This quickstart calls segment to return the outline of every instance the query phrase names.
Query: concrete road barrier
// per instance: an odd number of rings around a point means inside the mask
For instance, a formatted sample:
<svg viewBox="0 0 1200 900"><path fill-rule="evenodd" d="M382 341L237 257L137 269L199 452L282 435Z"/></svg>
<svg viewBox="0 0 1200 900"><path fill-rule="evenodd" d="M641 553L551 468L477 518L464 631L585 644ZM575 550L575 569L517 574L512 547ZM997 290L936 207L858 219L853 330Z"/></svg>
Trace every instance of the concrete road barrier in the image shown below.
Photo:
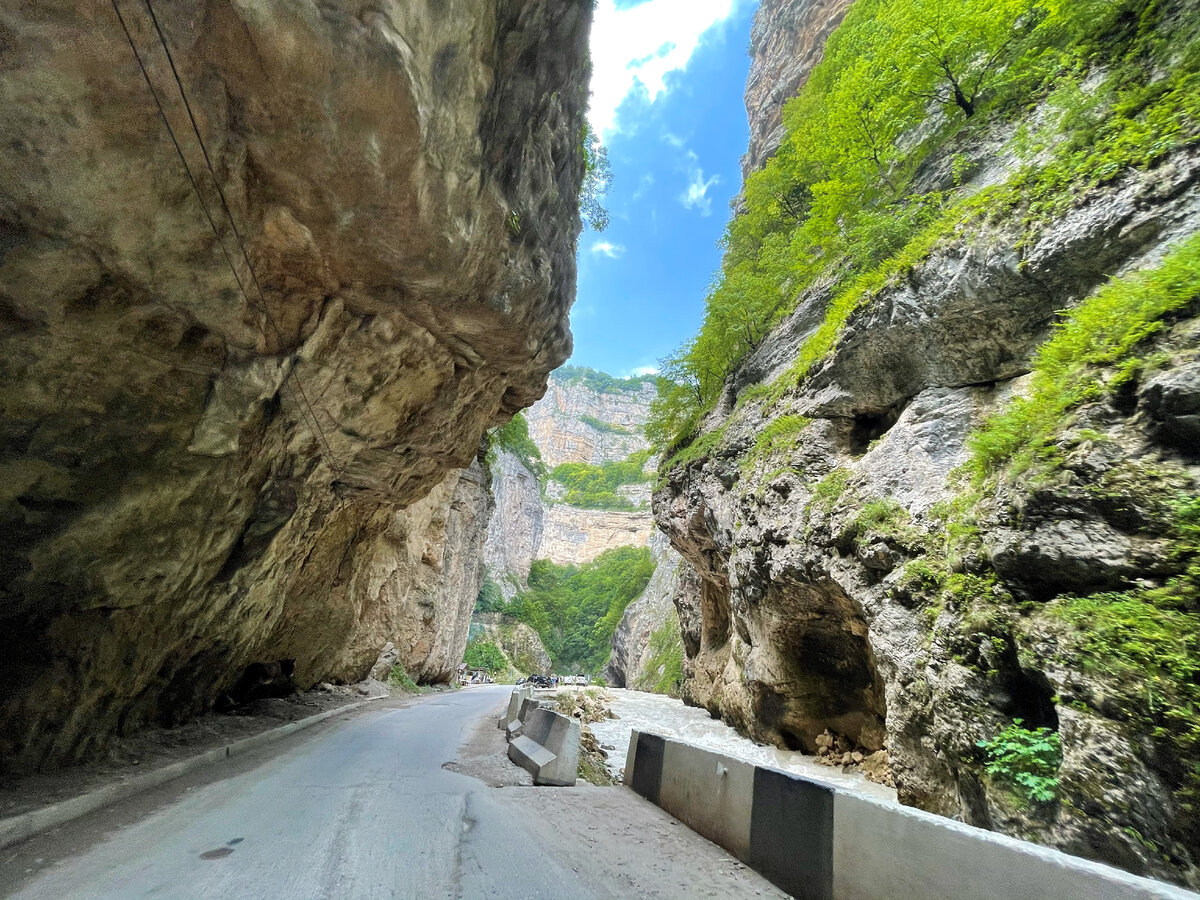
<svg viewBox="0 0 1200 900"><path fill-rule="evenodd" d="M510 721L505 731L506 740L510 741L521 733L525 723L529 718L530 713L542 706L542 702L535 697L529 697L521 700L518 714L516 719Z"/></svg>
<svg viewBox="0 0 1200 900"><path fill-rule="evenodd" d="M507 731L512 723L520 718L521 705L524 700L532 698L533 694L532 686L526 684L513 689L509 699L508 705L500 717L498 724L499 729Z"/></svg>
<svg viewBox="0 0 1200 900"><path fill-rule="evenodd" d="M739 858L798 900L1037 900L1200 900L1200 895L1045 847L980 829L909 807L901 807L849 790L773 769L753 765L657 735L633 731L627 756L625 784Z"/></svg>
<svg viewBox="0 0 1200 900"><path fill-rule="evenodd" d="M534 785L571 786L576 783L580 750L580 724L576 719L542 708L531 709L519 735L509 742L508 753L510 760L533 774Z"/></svg>

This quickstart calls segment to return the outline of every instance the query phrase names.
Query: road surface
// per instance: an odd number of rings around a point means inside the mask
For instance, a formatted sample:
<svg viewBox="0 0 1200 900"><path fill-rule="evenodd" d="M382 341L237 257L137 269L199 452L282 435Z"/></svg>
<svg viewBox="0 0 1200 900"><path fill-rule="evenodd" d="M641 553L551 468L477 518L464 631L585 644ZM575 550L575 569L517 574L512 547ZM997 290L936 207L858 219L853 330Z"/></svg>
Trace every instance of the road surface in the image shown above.
<svg viewBox="0 0 1200 900"><path fill-rule="evenodd" d="M205 781L130 810L105 813L0 854L0 896L89 900L282 898L586 898L620 896L670 897L779 895L754 875L733 864L722 851L680 827L624 788L490 788L481 781L443 768L472 734L491 740L480 724L486 715L491 730L509 689L490 685L437 695L407 708L370 711L304 740L300 739L229 777ZM555 840L564 830L547 826L556 806L584 829L574 840ZM587 826L589 798L595 799L604 822ZM597 867L596 851L631 857ZM585 861L578 858L583 837L592 846Z"/></svg>

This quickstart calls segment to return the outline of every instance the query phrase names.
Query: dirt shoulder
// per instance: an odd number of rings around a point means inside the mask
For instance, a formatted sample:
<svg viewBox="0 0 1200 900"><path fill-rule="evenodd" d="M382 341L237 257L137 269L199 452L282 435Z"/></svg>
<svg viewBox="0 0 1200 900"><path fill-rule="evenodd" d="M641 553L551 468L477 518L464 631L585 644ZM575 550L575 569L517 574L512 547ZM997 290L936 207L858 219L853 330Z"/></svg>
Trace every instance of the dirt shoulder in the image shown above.
<svg viewBox="0 0 1200 900"><path fill-rule="evenodd" d="M456 760L443 767L473 777L496 790L494 796L513 808L514 819L526 825L544 846L594 884L597 895L644 900L677 900L681 898L784 898L788 896L725 851L624 786L598 787L581 780L572 788L533 787L530 775L507 759L507 743L494 718L490 717L478 723L460 749Z"/></svg>

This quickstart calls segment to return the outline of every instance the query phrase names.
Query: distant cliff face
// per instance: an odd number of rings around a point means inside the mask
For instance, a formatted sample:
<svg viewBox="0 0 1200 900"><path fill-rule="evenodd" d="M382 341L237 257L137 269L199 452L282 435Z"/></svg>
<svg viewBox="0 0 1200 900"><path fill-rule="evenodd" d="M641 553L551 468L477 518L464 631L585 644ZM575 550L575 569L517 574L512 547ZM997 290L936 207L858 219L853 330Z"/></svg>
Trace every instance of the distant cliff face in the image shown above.
<svg viewBox="0 0 1200 900"><path fill-rule="evenodd" d="M491 488L494 510L490 518L483 552L486 569L496 580L505 598L510 599L524 585L532 563L538 557L543 539L546 515L538 476L525 467L520 458L509 452L498 449L491 465Z"/></svg>
<svg viewBox="0 0 1200 900"><path fill-rule="evenodd" d="M0 137L0 522L0 654L8 668L0 716L0 757L19 768L98 752L112 732L201 711L252 662L295 659L297 683L362 676L385 640L395 640L421 678L442 678L462 646L464 598L472 596L483 474L472 468L482 432L543 395L547 375L569 352L568 310L573 295L590 2L579 0L442 0L436 2L234 4L211 1L158 5L158 16L209 158L203 156L163 47L142 5L121 3L130 35L198 187L194 192L111 3L32 0L0 9Z"/></svg>
<svg viewBox="0 0 1200 900"><path fill-rule="evenodd" d="M676 615L674 603L679 586L681 557L670 545L665 535L656 530L649 540L656 566L654 573L642 594L628 606L612 638L612 654L604 673L605 680L612 686L645 689L652 689L662 680L665 673L659 671L651 647L651 635L673 621ZM672 636L677 643L680 635L676 634Z"/></svg>
<svg viewBox="0 0 1200 900"><path fill-rule="evenodd" d="M749 146L741 161L743 178L759 168L777 149L783 137L783 106L795 96L813 68L820 60L826 40L840 22L852 0L762 0L755 15L751 36L751 66L745 90L745 101L750 128Z"/></svg>
<svg viewBox="0 0 1200 900"><path fill-rule="evenodd" d="M648 481L621 486L617 492L635 505L633 510L580 508L561 501L566 492L564 486L550 479L543 485L512 453L497 453L491 469L496 509L490 524L485 551L488 569L507 598L524 585L533 559L546 559L561 565L586 563L610 548L647 545L653 530ZM651 380L616 379L602 373L568 367L553 374L546 395L525 412L530 434L548 469L569 461L597 465L625 461L633 454L648 448L644 427L655 391Z"/></svg>
<svg viewBox="0 0 1200 900"><path fill-rule="evenodd" d="M649 446L643 432L650 404L656 392L652 381L638 381L626 388L598 390L581 377L552 377L546 394L526 412L531 434L549 468L567 462L583 462L595 464L620 461Z"/></svg>

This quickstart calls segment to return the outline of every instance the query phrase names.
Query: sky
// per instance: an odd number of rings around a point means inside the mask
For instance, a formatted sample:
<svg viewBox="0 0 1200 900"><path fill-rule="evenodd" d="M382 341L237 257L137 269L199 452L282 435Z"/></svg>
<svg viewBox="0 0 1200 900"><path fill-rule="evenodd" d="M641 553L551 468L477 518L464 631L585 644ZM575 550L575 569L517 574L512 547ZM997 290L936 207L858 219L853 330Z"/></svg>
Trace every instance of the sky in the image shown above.
<svg viewBox="0 0 1200 900"><path fill-rule="evenodd" d="M756 0L598 0L591 40L593 71L590 121L608 149L614 180L604 202L612 221L602 234L586 228L580 239L578 293L570 318L576 347L570 362L620 376L645 373L699 328L706 289L721 260L718 243L729 216L729 201L740 191L740 160L749 139L742 95L749 65L746 49Z"/></svg>

